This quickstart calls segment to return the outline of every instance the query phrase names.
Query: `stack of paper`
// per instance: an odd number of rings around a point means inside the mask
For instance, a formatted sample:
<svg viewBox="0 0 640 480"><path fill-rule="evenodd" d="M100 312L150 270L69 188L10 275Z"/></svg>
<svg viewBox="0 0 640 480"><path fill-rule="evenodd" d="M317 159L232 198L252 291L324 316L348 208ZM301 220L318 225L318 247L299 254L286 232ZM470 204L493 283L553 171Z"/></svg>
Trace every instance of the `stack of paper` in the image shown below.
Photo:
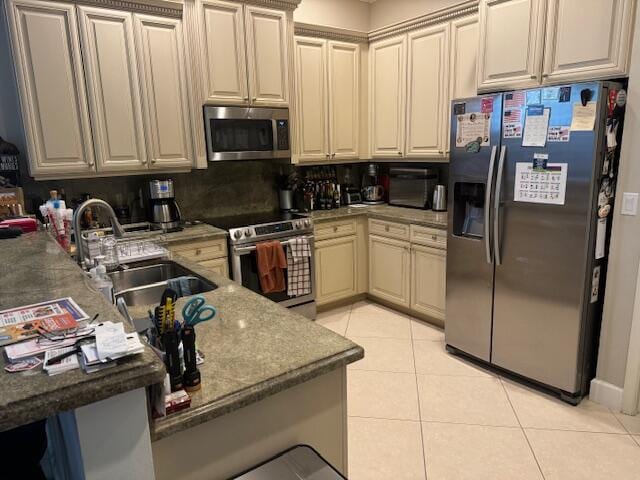
<svg viewBox="0 0 640 480"><path fill-rule="evenodd" d="M83 368L87 373L90 373L114 366L116 363L112 360L135 354L142 353L144 349L144 345L141 343L137 333L126 334L126 351L122 352L117 355L107 358L101 359L98 351L98 347L97 343L94 343L81 346L82 355L80 360Z"/></svg>
<svg viewBox="0 0 640 480"><path fill-rule="evenodd" d="M8 360L13 363L22 359L39 355L49 350L59 348L67 347L75 344L81 337L90 336L93 332L93 328L83 328L72 336L65 338L63 337L59 340L48 340L44 338L36 338L18 343L13 344L5 347L5 353Z"/></svg>
<svg viewBox="0 0 640 480"><path fill-rule="evenodd" d="M78 358L77 354L73 354L54 364L50 365L49 362L51 359L76 349L75 345L70 347L59 348L47 350L45 353L43 369L50 375L54 375L66 372L74 369L79 368Z"/></svg>

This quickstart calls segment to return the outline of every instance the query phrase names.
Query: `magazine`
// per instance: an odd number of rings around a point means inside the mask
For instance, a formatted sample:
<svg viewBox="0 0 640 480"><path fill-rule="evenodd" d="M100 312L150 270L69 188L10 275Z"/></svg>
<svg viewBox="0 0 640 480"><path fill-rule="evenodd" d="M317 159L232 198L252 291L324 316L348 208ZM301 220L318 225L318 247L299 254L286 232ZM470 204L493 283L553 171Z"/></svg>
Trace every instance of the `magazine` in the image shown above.
<svg viewBox="0 0 640 480"><path fill-rule="evenodd" d="M71 298L68 297L0 311L0 345L5 345L36 336L40 330L51 333L62 332L77 328L78 322L88 320L88 316Z"/></svg>

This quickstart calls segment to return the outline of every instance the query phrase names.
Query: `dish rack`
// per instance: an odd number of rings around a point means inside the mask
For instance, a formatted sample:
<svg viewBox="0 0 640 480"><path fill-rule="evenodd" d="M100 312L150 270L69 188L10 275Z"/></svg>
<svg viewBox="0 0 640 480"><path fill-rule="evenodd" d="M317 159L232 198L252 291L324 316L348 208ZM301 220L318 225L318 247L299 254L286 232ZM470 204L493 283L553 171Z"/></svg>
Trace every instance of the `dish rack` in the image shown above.
<svg viewBox="0 0 640 480"><path fill-rule="evenodd" d="M153 259L164 258L169 258L166 235L160 232L147 232L136 234L129 234L122 238L117 238L112 235L108 235L91 232L92 233L82 235L83 249L86 254L87 261L87 265L94 265L96 257L102 255L109 258L109 254L105 252L105 241L110 240L115 240L115 246L117 254L117 262L119 265Z"/></svg>

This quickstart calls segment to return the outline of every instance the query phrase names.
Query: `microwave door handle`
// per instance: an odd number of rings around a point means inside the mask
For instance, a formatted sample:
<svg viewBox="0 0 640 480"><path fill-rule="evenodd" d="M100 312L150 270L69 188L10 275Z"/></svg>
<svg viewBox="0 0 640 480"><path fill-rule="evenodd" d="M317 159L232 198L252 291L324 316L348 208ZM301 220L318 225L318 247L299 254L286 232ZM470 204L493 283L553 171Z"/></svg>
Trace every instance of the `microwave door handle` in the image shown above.
<svg viewBox="0 0 640 480"><path fill-rule="evenodd" d="M491 209L491 200L492 194L495 163L495 159L497 151L497 146L494 145L492 148L489 166L488 169L485 193L484 222L484 234L486 258L487 264L492 264L493 260L492 251L490 227Z"/></svg>
<svg viewBox="0 0 640 480"><path fill-rule="evenodd" d="M496 265L501 265L500 232L500 209L502 185L502 181L504 166L504 162L506 154L506 146L502 146L500 156L496 181L496 188L494 200L494 252Z"/></svg>

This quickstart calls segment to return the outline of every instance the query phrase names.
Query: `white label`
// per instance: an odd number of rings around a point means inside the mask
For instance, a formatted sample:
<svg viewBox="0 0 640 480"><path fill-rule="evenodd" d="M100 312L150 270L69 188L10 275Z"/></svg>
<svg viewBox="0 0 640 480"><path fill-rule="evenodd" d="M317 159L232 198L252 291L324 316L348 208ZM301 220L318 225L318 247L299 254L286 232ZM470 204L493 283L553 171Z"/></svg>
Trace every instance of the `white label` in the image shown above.
<svg viewBox="0 0 640 480"><path fill-rule="evenodd" d="M533 163L527 162L518 162L516 165L515 182L514 201L543 204L564 205L565 201L566 188L568 167L568 163L548 163L544 169L534 169Z"/></svg>
<svg viewBox="0 0 640 480"><path fill-rule="evenodd" d="M573 104L573 114L571 126L571 131L589 131L593 130L596 116L597 102L588 102L586 106L583 106L579 101Z"/></svg>
<svg viewBox="0 0 640 480"><path fill-rule="evenodd" d="M606 252L605 251L606 236L607 224L607 218L600 218L597 223L596 240L595 255L595 259L600 259L604 257Z"/></svg>
<svg viewBox="0 0 640 480"><path fill-rule="evenodd" d="M544 147L546 143L547 139L548 126L550 117L550 108L542 108L542 106L529 106L527 109L522 146L527 147Z"/></svg>
<svg viewBox="0 0 640 480"><path fill-rule="evenodd" d="M480 146L490 146L490 140L491 113L467 113L457 116L456 147L464 148L468 143L480 140Z"/></svg>

